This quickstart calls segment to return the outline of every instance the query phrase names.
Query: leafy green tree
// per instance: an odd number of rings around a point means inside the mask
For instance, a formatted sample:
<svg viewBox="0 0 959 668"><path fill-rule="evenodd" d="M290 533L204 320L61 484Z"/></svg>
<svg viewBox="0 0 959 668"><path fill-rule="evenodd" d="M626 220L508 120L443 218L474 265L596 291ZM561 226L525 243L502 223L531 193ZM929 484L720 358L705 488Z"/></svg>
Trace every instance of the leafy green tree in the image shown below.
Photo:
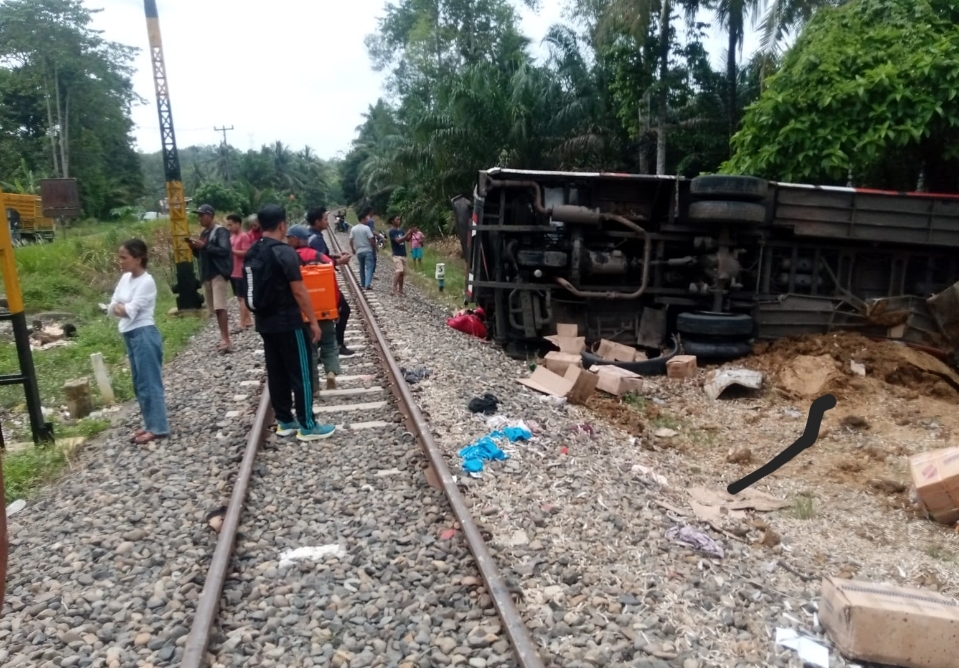
<svg viewBox="0 0 959 668"><path fill-rule="evenodd" d="M219 182L211 181L200 186L194 193L194 205L209 204L222 214L240 212L244 210L244 197L232 189Z"/></svg>
<svg viewBox="0 0 959 668"><path fill-rule="evenodd" d="M815 14L758 101L746 111L742 128L733 139L735 154L723 167L724 171L754 174L790 181L841 183L849 181L861 186L913 189L921 179L930 190L955 193L959 187L959 107L954 103L959 89L959 6L947 0L857 0L838 8L825 8Z"/></svg>
<svg viewBox="0 0 959 668"><path fill-rule="evenodd" d="M0 153L0 177L21 168L21 160L26 160L29 171L46 172L58 177L76 176L85 214L105 216L110 210L140 196L144 190L131 134L130 105L139 99L131 87L132 61L137 50L104 40L91 25L94 13L77 0L9 0L0 5Z"/></svg>

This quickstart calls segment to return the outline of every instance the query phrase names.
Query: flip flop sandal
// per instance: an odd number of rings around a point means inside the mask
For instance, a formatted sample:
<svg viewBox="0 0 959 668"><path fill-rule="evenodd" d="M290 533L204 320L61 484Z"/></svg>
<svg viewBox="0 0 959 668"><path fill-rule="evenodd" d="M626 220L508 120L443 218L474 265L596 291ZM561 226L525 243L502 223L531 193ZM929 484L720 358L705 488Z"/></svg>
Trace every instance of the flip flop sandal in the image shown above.
<svg viewBox="0 0 959 668"><path fill-rule="evenodd" d="M140 437L146 433L146 431L142 429L138 429L130 438L129 440L131 443L136 441L136 439Z"/></svg>
<svg viewBox="0 0 959 668"><path fill-rule="evenodd" d="M221 346L219 347L218 348L218 353L221 354L227 354L232 352L232 346Z"/></svg>
<svg viewBox="0 0 959 668"><path fill-rule="evenodd" d="M164 440L169 438L169 434L165 434L159 435L148 432L139 437L138 444L143 445L151 442L156 441Z"/></svg>

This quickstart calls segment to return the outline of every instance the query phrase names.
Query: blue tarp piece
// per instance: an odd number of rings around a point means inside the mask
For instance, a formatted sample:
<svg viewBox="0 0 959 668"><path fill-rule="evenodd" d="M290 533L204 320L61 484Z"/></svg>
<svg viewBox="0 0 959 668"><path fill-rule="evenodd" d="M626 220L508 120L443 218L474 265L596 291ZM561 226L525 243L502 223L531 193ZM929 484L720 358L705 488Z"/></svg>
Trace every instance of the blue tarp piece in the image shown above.
<svg viewBox="0 0 959 668"><path fill-rule="evenodd" d="M494 432L480 438L472 444L460 450L459 454L463 460L463 470L472 473L477 473L483 470L483 461L490 460L502 461L509 457L496 445L496 440L503 439L512 442L519 440L529 440L533 434L525 427L511 426Z"/></svg>

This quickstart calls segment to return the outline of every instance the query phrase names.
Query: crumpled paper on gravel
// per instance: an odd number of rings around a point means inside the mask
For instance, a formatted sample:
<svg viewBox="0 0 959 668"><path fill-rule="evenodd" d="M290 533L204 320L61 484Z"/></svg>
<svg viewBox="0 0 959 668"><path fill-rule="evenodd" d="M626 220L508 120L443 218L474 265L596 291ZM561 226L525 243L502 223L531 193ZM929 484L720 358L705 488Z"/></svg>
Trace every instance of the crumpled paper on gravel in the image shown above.
<svg viewBox="0 0 959 668"><path fill-rule="evenodd" d="M308 546L284 551L280 556L280 568L285 567L293 564L297 561L308 559L314 561L318 561L328 555L334 555L340 557L345 556L345 550L338 544L331 544L320 546Z"/></svg>
<svg viewBox="0 0 959 668"><path fill-rule="evenodd" d="M478 439L475 443L460 450L459 454L463 460L462 468L469 473L478 473L483 471L483 461L494 460L502 461L510 457L500 449L496 442L501 439L510 442L514 442L518 440L529 440L532 436L531 431L524 426L507 426L500 430L494 431L489 434Z"/></svg>
<svg viewBox="0 0 959 668"><path fill-rule="evenodd" d="M711 556L721 558L725 557L723 549L714 539L690 526L686 525L681 527L675 526L666 531L665 537L670 540L688 545L697 549Z"/></svg>
<svg viewBox="0 0 959 668"><path fill-rule="evenodd" d="M735 495L731 495L724 490L712 490L701 486L688 489L689 504L695 514L700 520L711 524L718 523L726 519L740 520L746 517L745 510L750 509L760 512L771 512L788 506L789 502L777 498L754 488L748 488Z"/></svg>

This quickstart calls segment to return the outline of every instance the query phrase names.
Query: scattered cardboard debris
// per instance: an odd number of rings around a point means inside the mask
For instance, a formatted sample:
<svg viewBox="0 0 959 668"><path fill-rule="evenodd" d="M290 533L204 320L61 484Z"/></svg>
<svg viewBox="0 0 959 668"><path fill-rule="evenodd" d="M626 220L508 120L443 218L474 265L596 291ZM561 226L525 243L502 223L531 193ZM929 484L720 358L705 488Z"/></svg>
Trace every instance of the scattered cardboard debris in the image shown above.
<svg viewBox="0 0 959 668"><path fill-rule="evenodd" d="M956 664L955 638L959 627L959 602L934 592L863 581L824 578L819 612L821 625L843 655L853 659L908 668L953 668Z"/></svg>
<svg viewBox="0 0 959 668"><path fill-rule="evenodd" d="M595 365L589 370L599 375L599 381L596 388L613 396L620 396L627 393L640 393L643 389L642 377L638 374L614 365Z"/></svg>
<svg viewBox="0 0 959 668"><path fill-rule="evenodd" d="M850 359L850 369L853 374L864 378L866 374L866 370L864 365L854 361Z"/></svg>
<svg viewBox="0 0 959 668"><path fill-rule="evenodd" d="M574 354L559 352L548 352L544 359L543 365L548 369L561 376L566 374L567 369L571 366L582 367L582 356L579 354Z"/></svg>
<svg viewBox="0 0 959 668"><path fill-rule="evenodd" d="M715 400L730 386L736 385L755 390L759 390L762 386L763 374L759 371L744 369L722 369L713 373L704 386L705 393L711 400Z"/></svg>
<svg viewBox="0 0 959 668"><path fill-rule="evenodd" d="M570 354L579 354L586 350L585 337L577 336L578 332L578 325L565 323L557 324L557 335L544 337L545 339L559 348L559 352Z"/></svg>
<svg viewBox="0 0 959 668"><path fill-rule="evenodd" d="M909 458L909 467L919 500L924 509L938 522L949 525L955 524L959 519L959 446L916 454Z"/></svg>
<svg viewBox="0 0 959 668"><path fill-rule="evenodd" d="M677 431L667 428L660 428L655 431L654 435L661 438L672 438L678 435Z"/></svg>
<svg viewBox="0 0 959 668"><path fill-rule="evenodd" d="M682 379L695 377L697 368L697 357L690 355L677 355L667 361L666 368L668 378Z"/></svg>
<svg viewBox="0 0 959 668"><path fill-rule="evenodd" d="M699 519L711 523L717 523L724 519L745 519L747 514L743 511L751 509L760 512L771 512L788 506L789 502L775 497L753 488L747 488L735 496L730 495L724 490L718 491L699 486L688 489L690 507Z"/></svg>
<svg viewBox="0 0 959 668"><path fill-rule="evenodd" d="M775 640L776 644L796 651L804 665L811 665L820 668L829 668L829 653L827 648L814 640L810 638L799 635L795 629L777 628Z"/></svg>
<svg viewBox="0 0 959 668"><path fill-rule="evenodd" d="M571 403L584 404L595 389L599 379L596 375L585 371L579 367L569 366L563 376L556 373L543 366L538 366L529 378L517 379L517 382L543 394L559 398L565 398Z"/></svg>
<svg viewBox="0 0 959 668"><path fill-rule="evenodd" d="M599 343L595 353L604 360L615 362L629 362L646 360L646 355L642 351L638 351L634 348L610 340L602 339Z"/></svg>

